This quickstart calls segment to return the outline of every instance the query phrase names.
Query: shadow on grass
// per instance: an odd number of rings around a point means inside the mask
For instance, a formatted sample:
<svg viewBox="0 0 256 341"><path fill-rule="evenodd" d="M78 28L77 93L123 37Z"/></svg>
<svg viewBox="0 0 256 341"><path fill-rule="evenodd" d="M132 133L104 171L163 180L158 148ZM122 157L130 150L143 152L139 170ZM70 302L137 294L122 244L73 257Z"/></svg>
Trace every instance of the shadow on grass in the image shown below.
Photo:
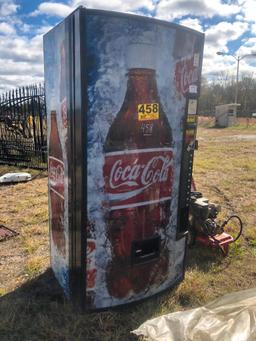
<svg viewBox="0 0 256 341"><path fill-rule="evenodd" d="M35 340L58 340L69 341L73 340L77 341L81 340L86 341L104 341L136 340L138 339L129 332L156 314L162 301L166 300L166 295L170 295L171 291L170 289L167 294L161 294L139 303L117 309L95 313L85 313L77 312L73 306L64 297L62 291L54 277L52 270L48 270L36 278L27 282L23 285L14 291L5 295L0 298L0 338L2 341Z"/></svg>
<svg viewBox="0 0 256 341"><path fill-rule="evenodd" d="M41 340L80 341L128 341L139 340L129 332L134 329L147 320L158 315L199 304L203 299L195 290L192 284L187 281L185 287L177 290L177 286L142 302L136 303L129 305L102 312L94 313L82 313L77 311L65 298L51 270L49 269L42 274L34 279L30 280L14 291L5 295L0 298L0 340L3 341L35 341ZM187 259L187 270L192 271L196 268L206 273L213 270L213 266L217 271L222 271L223 266L227 266L228 260L223 261L223 256L215 250L205 248L197 244L194 248L188 250ZM204 285L202 289L205 293Z"/></svg>

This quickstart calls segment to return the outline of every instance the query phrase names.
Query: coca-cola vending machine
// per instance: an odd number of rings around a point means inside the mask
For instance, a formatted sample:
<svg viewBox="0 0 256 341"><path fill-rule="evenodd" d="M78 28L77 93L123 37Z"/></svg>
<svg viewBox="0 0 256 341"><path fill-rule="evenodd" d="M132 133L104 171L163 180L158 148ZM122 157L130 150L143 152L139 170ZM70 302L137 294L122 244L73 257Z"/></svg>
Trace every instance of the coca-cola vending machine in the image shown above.
<svg viewBox="0 0 256 341"><path fill-rule="evenodd" d="M44 36L44 51L46 98L48 117L49 213L50 227L51 264L55 275L67 296L87 310L95 310L129 303L149 297L171 287L183 279L187 224L193 160L196 138L197 112L204 37L202 33L171 23L135 15L88 9L80 7Z"/></svg>

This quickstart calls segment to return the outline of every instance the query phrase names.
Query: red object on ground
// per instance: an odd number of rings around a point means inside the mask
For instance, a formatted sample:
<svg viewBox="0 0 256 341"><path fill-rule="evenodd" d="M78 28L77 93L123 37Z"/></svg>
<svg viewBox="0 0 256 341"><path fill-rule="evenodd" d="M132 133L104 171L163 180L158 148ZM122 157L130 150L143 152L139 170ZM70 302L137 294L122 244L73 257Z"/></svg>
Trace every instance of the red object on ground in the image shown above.
<svg viewBox="0 0 256 341"><path fill-rule="evenodd" d="M196 240L197 241L204 245L208 247L215 248L220 248L224 255L227 256L228 254L229 248L229 244L233 242L234 240L232 236L224 232L223 233L215 235L214 237L203 235L197 235Z"/></svg>

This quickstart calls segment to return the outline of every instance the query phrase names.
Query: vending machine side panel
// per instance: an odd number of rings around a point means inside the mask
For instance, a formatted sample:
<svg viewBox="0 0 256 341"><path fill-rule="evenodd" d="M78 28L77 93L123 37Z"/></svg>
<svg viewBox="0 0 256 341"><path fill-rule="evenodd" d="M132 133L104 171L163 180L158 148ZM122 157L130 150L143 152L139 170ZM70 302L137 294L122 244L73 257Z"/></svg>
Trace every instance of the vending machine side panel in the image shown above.
<svg viewBox="0 0 256 341"><path fill-rule="evenodd" d="M51 266L58 281L68 297L71 293L70 288L70 272L71 266L70 261L71 257L70 220L70 174L69 151L68 147L69 143L69 129L70 125L69 112L69 101L68 76L69 64L67 51L69 47L68 41L67 30L68 18L53 29L44 36L44 57L45 87L47 112L48 144L48 172L49 214L50 236L51 262Z"/></svg>

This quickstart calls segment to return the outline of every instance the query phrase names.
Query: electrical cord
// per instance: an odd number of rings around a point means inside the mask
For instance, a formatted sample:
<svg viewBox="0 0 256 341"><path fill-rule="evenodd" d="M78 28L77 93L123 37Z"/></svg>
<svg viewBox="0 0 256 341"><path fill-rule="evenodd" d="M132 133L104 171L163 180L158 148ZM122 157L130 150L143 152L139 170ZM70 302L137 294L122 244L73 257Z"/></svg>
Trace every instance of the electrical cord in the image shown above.
<svg viewBox="0 0 256 341"><path fill-rule="evenodd" d="M225 220L221 226L222 229L223 227L223 230L226 225L227 225L230 220L234 219L234 218L238 220L239 224L240 228L239 226L239 231L236 237L237 238L234 238L232 242L233 242L237 241L240 237L242 233L243 229L243 224L241 218L237 215L232 215L226 220Z"/></svg>

